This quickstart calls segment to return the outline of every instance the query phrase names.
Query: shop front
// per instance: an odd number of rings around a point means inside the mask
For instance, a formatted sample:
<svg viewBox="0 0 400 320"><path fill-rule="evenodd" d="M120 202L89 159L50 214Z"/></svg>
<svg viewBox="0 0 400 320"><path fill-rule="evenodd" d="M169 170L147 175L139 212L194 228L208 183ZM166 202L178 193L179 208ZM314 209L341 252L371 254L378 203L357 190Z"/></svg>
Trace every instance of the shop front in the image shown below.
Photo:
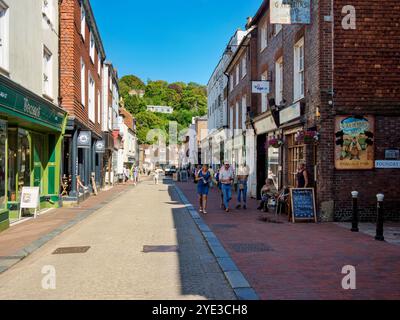
<svg viewBox="0 0 400 320"><path fill-rule="evenodd" d="M66 114L63 110L46 100L15 83L7 78L0 76L0 211L0 229L4 229L9 220L15 220L18 216L21 191L23 187L39 187L41 208L58 206L61 182L60 178L61 150Z"/></svg>

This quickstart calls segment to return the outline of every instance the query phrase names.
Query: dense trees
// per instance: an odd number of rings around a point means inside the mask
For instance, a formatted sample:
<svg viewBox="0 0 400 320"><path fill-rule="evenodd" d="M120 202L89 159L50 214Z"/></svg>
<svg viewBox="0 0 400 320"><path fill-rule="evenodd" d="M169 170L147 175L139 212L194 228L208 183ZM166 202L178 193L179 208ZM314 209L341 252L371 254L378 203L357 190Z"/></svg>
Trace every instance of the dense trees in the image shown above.
<svg viewBox="0 0 400 320"><path fill-rule="evenodd" d="M161 129L167 135L169 130L168 126L170 121L175 121L178 125L178 131L188 127L192 121L192 117L205 115L207 111L207 94L206 87L193 82L187 84L182 82L169 83L161 80L153 81L149 80L146 85L140 78L133 75L129 75L121 78L119 84L120 94L123 99L125 107L137 120L138 138L140 143L154 143L146 139L149 130L154 129ZM170 114L153 113L146 110L146 105L156 105L169 106L174 108L174 112Z"/></svg>

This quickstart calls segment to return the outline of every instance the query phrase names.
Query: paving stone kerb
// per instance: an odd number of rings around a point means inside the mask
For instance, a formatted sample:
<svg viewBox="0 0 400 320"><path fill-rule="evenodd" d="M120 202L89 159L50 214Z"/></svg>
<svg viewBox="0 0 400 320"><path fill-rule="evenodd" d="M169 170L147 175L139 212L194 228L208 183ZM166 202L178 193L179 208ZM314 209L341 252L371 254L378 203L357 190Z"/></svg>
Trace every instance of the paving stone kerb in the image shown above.
<svg viewBox="0 0 400 320"><path fill-rule="evenodd" d="M360 299L400 299L400 245L385 242L375 241L374 236L363 233L350 232L351 222L346 229L333 223L290 223L286 216L275 217L272 213L269 217L273 220L278 219L282 223L270 223L259 220L263 214L256 210L258 202L248 198L248 210L233 209L229 215L220 209L220 196L213 187L209 192L207 214L201 216L212 232L202 233L208 239L216 239L229 255L239 270L262 300L291 300L295 299L306 300L311 299L324 300L341 299L345 300ZM356 267L356 290L344 290L341 285L345 274L342 274L342 268L347 265ZM197 196L195 191L196 185L192 183L175 182L196 210L198 206ZM249 296L247 291L235 289L236 295ZM234 194L231 203L232 208L236 208L236 194ZM224 260L218 258L222 266Z"/></svg>
<svg viewBox="0 0 400 320"><path fill-rule="evenodd" d="M80 204L78 208L60 208L39 217L12 227L0 234L0 273L4 272L60 234L88 217L104 206L98 202L110 202L129 190L133 185L118 185L106 191L102 191L96 196L92 196ZM10 247L10 242L17 238L19 246L18 249ZM25 238L23 234L25 232L28 234ZM54 229L49 228L49 223ZM10 259L10 257L15 257L15 259Z"/></svg>
<svg viewBox="0 0 400 320"><path fill-rule="evenodd" d="M241 300L258 300L259 298L254 290L244 276L239 270L236 265L218 239L191 204L184 194L176 184L172 184L174 188L182 202L182 203L186 204L186 208L196 224L198 228L216 259L220 267L238 299Z"/></svg>

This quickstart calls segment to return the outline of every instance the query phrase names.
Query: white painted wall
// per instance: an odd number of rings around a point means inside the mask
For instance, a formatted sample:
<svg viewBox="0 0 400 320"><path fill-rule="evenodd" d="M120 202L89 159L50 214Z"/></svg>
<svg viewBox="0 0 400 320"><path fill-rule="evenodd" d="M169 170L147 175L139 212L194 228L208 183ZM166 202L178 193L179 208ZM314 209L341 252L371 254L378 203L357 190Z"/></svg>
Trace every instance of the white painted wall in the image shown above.
<svg viewBox="0 0 400 320"><path fill-rule="evenodd" d="M51 96L53 104L58 104L58 89L59 83L58 72L59 40L58 31L59 27L58 0L48 0L52 9L50 13L50 23L48 23L46 18L42 15L42 1L36 0L1 0L4 5L8 6L9 29L8 43L9 51L9 69L0 71L12 80L40 96L43 94L42 82L43 76L43 46L46 46L48 50L52 53L52 92Z"/></svg>

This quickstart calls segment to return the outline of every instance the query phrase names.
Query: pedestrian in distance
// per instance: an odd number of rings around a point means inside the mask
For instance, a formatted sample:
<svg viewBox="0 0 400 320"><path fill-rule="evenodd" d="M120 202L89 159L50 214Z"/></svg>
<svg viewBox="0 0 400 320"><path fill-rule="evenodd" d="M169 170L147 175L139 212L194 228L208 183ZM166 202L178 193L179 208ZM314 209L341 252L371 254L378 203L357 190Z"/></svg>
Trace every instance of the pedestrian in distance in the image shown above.
<svg viewBox="0 0 400 320"><path fill-rule="evenodd" d="M237 178L238 182L238 192L237 201L238 203L236 209L240 209L242 206L242 199L243 201L243 209L247 209L247 190L248 184L249 170L248 166L244 163L242 163L238 170Z"/></svg>
<svg viewBox="0 0 400 320"><path fill-rule="evenodd" d="M296 187L299 188L307 188L309 182L308 179L308 173L306 169L305 164L304 162L303 162L299 164L296 176Z"/></svg>
<svg viewBox="0 0 400 320"><path fill-rule="evenodd" d="M214 183L217 187L218 193L219 191L221 201L220 202L220 208L223 208L225 210L223 198L222 185L220 181L219 175L221 174L219 172L221 168L222 167L218 166L215 174L214 175Z"/></svg>
<svg viewBox="0 0 400 320"><path fill-rule="evenodd" d="M221 189L223 194L224 208L226 212L230 212L229 205L229 201L231 200L232 196L232 183L234 180L234 172L231 166L230 165L229 161L225 161L223 166L220 170L219 175L219 179L221 183Z"/></svg>
<svg viewBox="0 0 400 320"><path fill-rule="evenodd" d="M208 168L208 165L204 164L201 170L197 172L195 179L197 180L197 193L198 193L200 209L199 208L200 213L204 213L205 214L207 213L206 209L207 205L207 198L209 190L209 186L211 179L211 175Z"/></svg>
<svg viewBox="0 0 400 320"><path fill-rule="evenodd" d="M154 172L154 182L157 186L159 183L159 175L160 173L158 168L156 168Z"/></svg>

